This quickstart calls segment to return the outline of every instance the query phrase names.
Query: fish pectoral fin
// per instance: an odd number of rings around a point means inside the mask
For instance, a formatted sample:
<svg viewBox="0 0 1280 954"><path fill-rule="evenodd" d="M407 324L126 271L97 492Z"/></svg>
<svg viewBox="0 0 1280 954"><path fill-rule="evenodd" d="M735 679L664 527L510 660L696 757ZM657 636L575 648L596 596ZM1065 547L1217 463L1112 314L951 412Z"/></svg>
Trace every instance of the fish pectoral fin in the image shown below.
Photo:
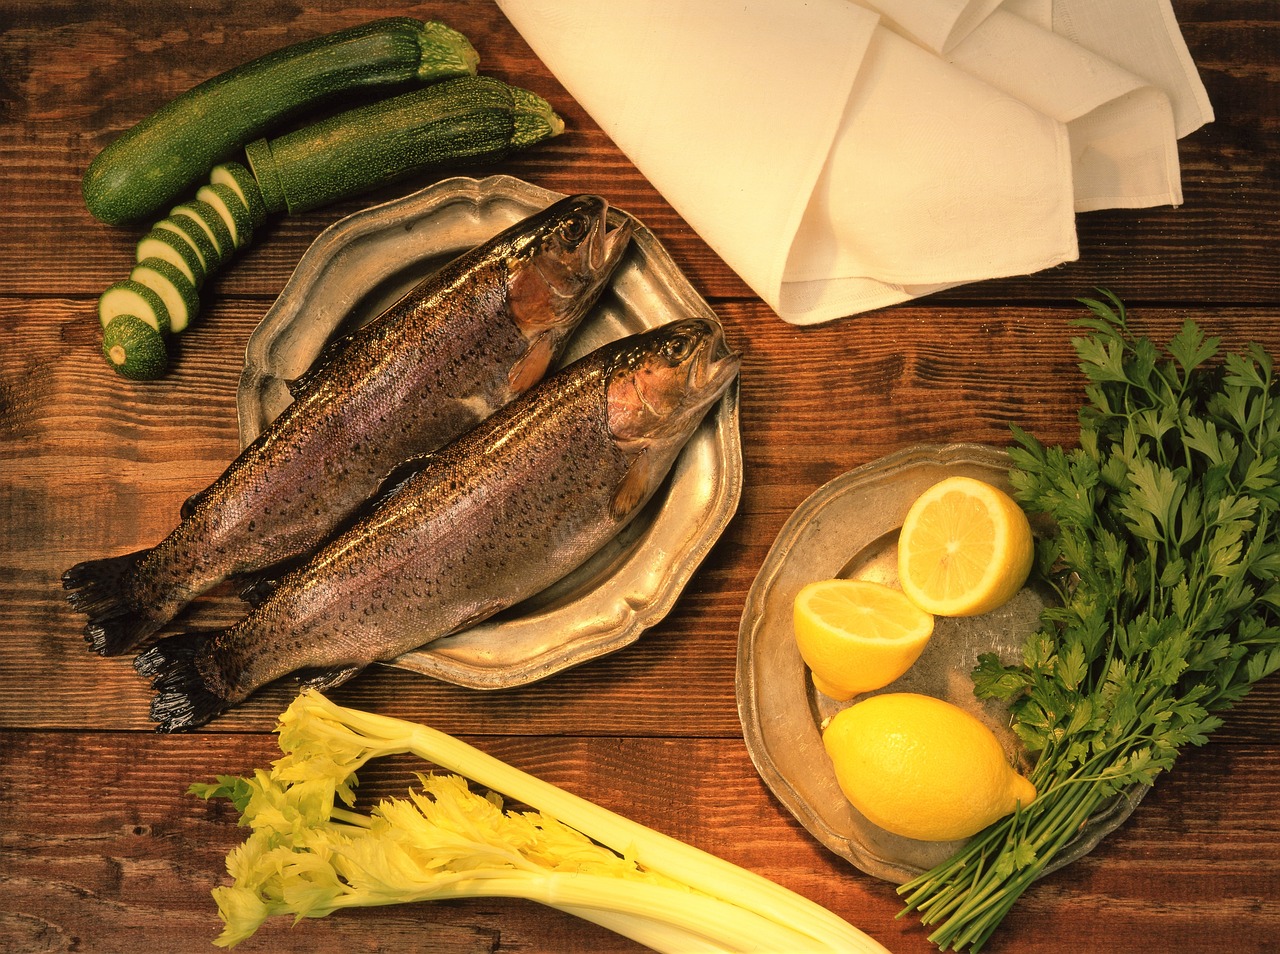
<svg viewBox="0 0 1280 954"><path fill-rule="evenodd" d="M490 618L502 610L509 608L510 602L498 597L493 597L482 601L472 606L465 616L458 621L455 626L443 635L453 635L464 631Z"/></svg>
<svg viewBox="0 0 1280 954"><path fill-rule="evenodd" d="M299 671L298 676L301 685L305 688L322 691L334 688L342 684L359 674L366 667L360 664L345 666L340 666L324 669L310 669Z"/></svg>
<svg viewBox="0 0 1280 954"><path fill-rule="evenodd" d="M522 356L517 360L508 373L508 383L515 394L522 394L530 389L543 379L551 365L555 355L555 343L551 333L543 332L536 337Z"/></svg>
<svg viewBox="0 0 1280 954"><path fill-rule="evenodd" d="M278 576L264 576L248 578L243 581L238 594L241 600L253 608L261 606L279 586L280 580Z"/></svg>
<svg viewBox="0 0 1280 954"><path fill-rule="evenodd" d="M285 576L305 563L311 554L304 554L270 564L252 572L234 574L230 579L237 589L238 597L251 607L258 607L270 597L280 586ZM345 527L345 522L339 522L330 535L334 535Z"/></svg>
<svg viewBox="0 0 1280 954"><path fill-rule="evenodd" d="M611 505L611 515L616 520L626 519L640 506L649 495L652 472L652 463L648 450L643 450L632 460L626 473L617 486Z"/></svg>

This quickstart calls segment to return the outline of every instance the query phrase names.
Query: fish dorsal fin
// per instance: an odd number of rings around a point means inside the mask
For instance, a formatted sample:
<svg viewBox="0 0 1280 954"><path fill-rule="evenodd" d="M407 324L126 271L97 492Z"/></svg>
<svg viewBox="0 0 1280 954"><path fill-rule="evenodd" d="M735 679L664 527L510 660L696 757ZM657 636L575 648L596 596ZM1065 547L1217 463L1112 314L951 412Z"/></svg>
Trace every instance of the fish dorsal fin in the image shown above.
<svg viewBox="0 0 1280 954"><path fill-rule="evenodd" d="M508 373L508 383L515 394L523 394L539 382L546 374L553 360L555 348L553 339L550 333L544 332L536 337L522 356L515 363Z"/></svg>
<svg viewBox="0 0 1280 954"><path fill-rule="evenodd" d="M355 333L349 332L331 340L324 345L309 367L296 378L284 382L287 389L292 397L296 399L310 387L321 375L337 354L345 348Z"/></svg>
<svg viewBox="0 0 1280 954"><path fill-rule="evenodd" d="M180 508L180 518L184 520L188 518L194 513L196 509L209 493L209 489L207 488L193 494L184 501Z"/></svg>
<svg viewBox="0 0 1280 954"><path fill-rule="evenodd" d="M650 455L646 448L631 460L626 472L617 486L611 506L611 513L614 519L623 519L631 515L646 498L649 492L652 468L652 463Z"/></svg>
<svg viewBox="0 0 1280 954"><path fill-rule="evenodd" d="M332 354L327 349L316 358L311 366L304 371L296 378L285 381L285 385L291 397L296 399L308 390L328 364Z"/></svg>
<svg viewBox="0 0 1280 954"><path fill-rule="evenodd" d="M369 501L369 507L376 508L386 503L415 475L425 469L433 458L433 454L424 454L410 457L393 467L385 476Z"/></svg>

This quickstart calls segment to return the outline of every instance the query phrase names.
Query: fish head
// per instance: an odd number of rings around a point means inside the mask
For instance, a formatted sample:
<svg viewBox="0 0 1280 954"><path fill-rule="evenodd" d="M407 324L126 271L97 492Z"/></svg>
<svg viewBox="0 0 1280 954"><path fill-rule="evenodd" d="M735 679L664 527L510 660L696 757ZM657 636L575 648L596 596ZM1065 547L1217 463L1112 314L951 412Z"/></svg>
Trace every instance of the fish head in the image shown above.
<svg viewBox="0 0 1280 954"><path fill-rule="evenodd" d="M598 195L578 195L565 198L520 223L515 230L507 257L508 277L508 307L511 319L530 341L542 339L549 333L557 342L567 339L590 310L609 281L627 249L633 230L632 219L617 216L610 224L608 202Z"/></svg>
<svg viewBox="0 0 1280 954"><path fill-rule="evenodd" d="M672 457L690 437L710 407L724 394L740 369L740 355L729 348L719 322L699 317L678 320L628 338L607 377L607 424L616 443L630 457L649 450L659 457Z"/></svg>

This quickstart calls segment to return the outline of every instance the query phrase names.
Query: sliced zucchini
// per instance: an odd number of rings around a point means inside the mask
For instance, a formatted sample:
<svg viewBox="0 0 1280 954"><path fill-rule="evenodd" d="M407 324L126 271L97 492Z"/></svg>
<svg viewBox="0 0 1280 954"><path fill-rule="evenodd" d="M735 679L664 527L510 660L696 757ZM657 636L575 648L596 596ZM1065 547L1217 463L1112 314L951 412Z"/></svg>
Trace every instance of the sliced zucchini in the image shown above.
<svg viewBox="0 0 1280 954"><path fill-rule="evenodd" d="M195 249L186 239L171 229L156 227L145 234L137 243L135 257L137 263L152 258L158 258L169 262L179 269L195 288L199 289L205 280L206 274L203 263Z"/></svg>
<svg viewBox="0 0 1280 954"><path fill-rule="evenodd" d="M217 212L230 232L236 248L243 248L251 243L254 230L249 211L229 186L211 183L200 188L197 192L196 197L212 206Z"/></svg>
<svg viewBox="0 0 1280 954"><path fill-rule="evenodd" d="M167 367L168 359L166 346L163 336L149 324L135 315L125 313L114 316L104 329L102 350L108 364L124 377L136 380L153 380L159 378Z"/></svg>
<svg viewBox="0 0 1280 954"><path fill-rule="evenodd" d="M102 293L98 302L98 312L101 325L105 329L112 319L123 314L132 315L144 321L162 335L169 332L171 320L163 300L154 290L138 281L131 279L126 279L115 283Z"/></svg>
<svg viewBox="0 0 1280 954"><path fill-rule="evenodd" d="M180 204L170 211L170 218L181 214L189 217L204 230L216 247L220 263L224 262L234 254L235 248L234 240L217 210L204 201L196 199Z"/></svg>
<svg viewBox="0 0 1280 954"><path fill-rule="evenodd" d="M203 272L206 278L213 274L222 264L222 260L215 245L203 228L187 216L180 215L165 218L155 223L155 228L168 230L189 243L199 258Z"/></svg>
<svg viewBox="0 0 1280 954"><path fill-rule="evenodd" d="M170 320L170 332L179 333L185 329L199 312L199 296L194 286L178 267L165 259L154 257L145 259L133 268L129 277L153 290L163 301Z"/></svg>
<svg viewBox="0 0 1280 954"><path fill-rule="evenodd" d="M266 223L267 209L260 189L255 179L244 165L234 162L227 162L217 166L212 170L210 182L215 185L222 184L232 189L248 211L255 231Z"/></svg>

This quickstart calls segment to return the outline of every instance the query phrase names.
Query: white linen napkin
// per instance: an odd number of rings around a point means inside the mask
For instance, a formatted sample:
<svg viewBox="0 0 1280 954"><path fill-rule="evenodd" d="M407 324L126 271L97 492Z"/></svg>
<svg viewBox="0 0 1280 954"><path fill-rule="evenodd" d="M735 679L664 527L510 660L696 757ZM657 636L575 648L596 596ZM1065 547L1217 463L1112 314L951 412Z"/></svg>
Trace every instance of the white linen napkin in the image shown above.
<svg viewBox="0 0 1280 954"><path fill-rule="evenodd" d="M1212 112L1167 0L813 0L802 4L764 0L496 0L504 13L567 90L694 229L780 317L795 324L817 323L898 302L962 283L1033 272L1078 257L1074 214L1091 209L1181 203L1176 139L1212 119Z"/></svg>

